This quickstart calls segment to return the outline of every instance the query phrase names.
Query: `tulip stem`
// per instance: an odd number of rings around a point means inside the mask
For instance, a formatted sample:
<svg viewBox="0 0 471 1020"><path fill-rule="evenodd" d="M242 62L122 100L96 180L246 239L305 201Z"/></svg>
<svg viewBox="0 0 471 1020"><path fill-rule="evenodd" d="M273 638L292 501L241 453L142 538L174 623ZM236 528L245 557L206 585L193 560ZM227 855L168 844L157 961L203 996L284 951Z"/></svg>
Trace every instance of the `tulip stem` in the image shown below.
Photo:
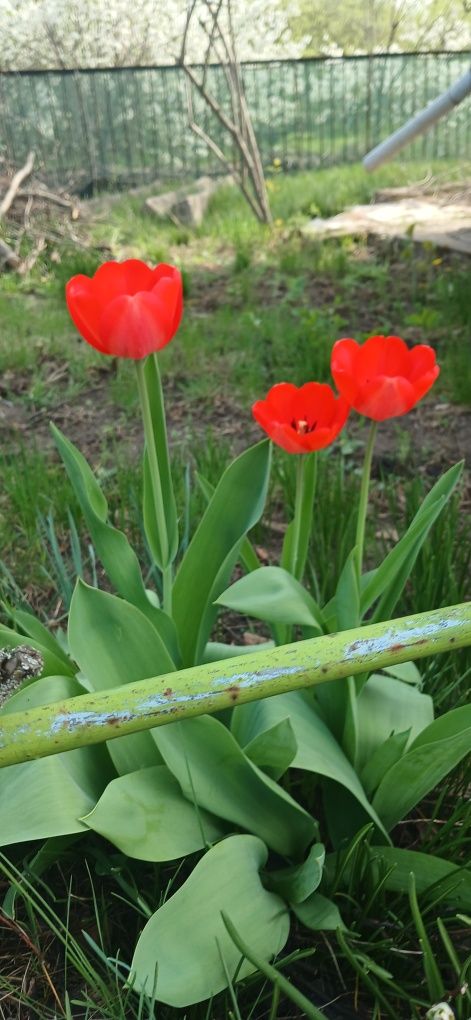
<svg viewBox="0 0 471 1020"><path fill-rule="evenodd" d="M169 545L162 486L152 420L152 416L144 370L145 360L135 361L139 393L144 429L145 441L148 458L157 525L160 542L162 562L163 598L163 609L171 615L172 603L172 568L169 562Z"/></svg>
<svg viewBox="0 0 471 1020"><path fill-rule="evenodd" d="M359 581L362 575L365 528L367 511L372 458L377 429L377 422L372 420L366 445L361 485L359 502L355 546L356 544L356 548L358 575Z"/></svg>
<svg viewBox="0 0 471 1020"><path fill-rule="evenodd" d="M295 509L294 513L290 568L293 575L298 581L302 581L307 556L312 525L312 512L316 482L317 466L317 457L315 453L308 455L301 455L297 457L296 475Z"/></svg>

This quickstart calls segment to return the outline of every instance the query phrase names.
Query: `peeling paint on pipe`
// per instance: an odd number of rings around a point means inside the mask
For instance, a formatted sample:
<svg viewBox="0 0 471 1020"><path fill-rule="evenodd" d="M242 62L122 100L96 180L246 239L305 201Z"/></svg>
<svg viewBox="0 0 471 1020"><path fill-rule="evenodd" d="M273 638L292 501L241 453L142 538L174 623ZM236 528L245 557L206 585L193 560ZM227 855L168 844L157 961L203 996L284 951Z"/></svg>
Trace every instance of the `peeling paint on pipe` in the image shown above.
<svg viewBox="0 0 471 1020"><path fill-rule="evenodd" d="M471 645L471 603L460 605L342 632L191 668L93 694L88 693L65 701L18 713L6 713L0 716L0 767L22 762L101 742L175 721L295 690Z"/></svg>

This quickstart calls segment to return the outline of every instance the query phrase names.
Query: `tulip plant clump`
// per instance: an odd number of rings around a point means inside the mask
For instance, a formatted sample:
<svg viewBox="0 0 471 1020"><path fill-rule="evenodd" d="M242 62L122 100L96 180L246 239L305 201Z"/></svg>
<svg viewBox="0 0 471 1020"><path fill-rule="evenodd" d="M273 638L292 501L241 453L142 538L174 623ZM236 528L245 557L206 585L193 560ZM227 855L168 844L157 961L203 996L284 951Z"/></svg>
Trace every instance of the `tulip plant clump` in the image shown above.
<svg viewBox="0 0 471 1020"><path fill-rule="evenodd" d="M148 546L162 579L161 593L147 588L136 556L127 539L109 520L105 495L84 456L53 426L55 440L113 594L77 580L65 638L59 642L32 614L12 609L14 628L1 627L1 643L7 647L27 643L41 652L43 674L22 687L3 704L3 715L163 675L162 696L173 693L167 681L172 672L254 650L211 641L221 606L269 625L271 636L262 649L391 619L423 543L460 479L461 464L451 468L431 489L403 536L375 569L363 570L363 547L374 436L379 422L407 413L429 391L439 373L433 349L421 344L411 349L397 336L372 336L363 344L344 338L333 346L331 368L338 396L326 382L280 383L254 404L253 415L267 436L228 465L215 489L200 478L208 506L186 549L181 550L157 354L176 334L182 314L182 281L176 268L131 261L104 263L92 279L76 275L67 286L67 305L79 334L102 354L134 360L145 436L143 471L143 519ZM407 892L407 881L396 877L414 871L419 892L447 879L454 869L442 859L395 849L390 831L471 749L471 722L469 709L460 707L435 720L432 699L422 691L418 669L411 663L241 705L214 716L204 715L121 736L118 716L107 744L86 747L0 768L0 845L47 839L50 853L60 853L60 837L95 832L124 855L141 861L166 862L197 854L189 876L148 919L135 947L129 981L158 1000L178 1008L208 999L278 954L288 940L291 913L310 930L335 929L340 939L345 926L332 892L349 879L342 849L366 825L371 827L373 856L386 888ZM320 606L304 581L309 557L315 558L316 453L335 441L352 410L372 420L359 495L356 539L339 577L334 598ZM262 516L268 488L272 443L297 458L295 514L287 526L279 565L261 566L248 534ZM289 792L289 768L309 773L319 807L318 819ZM470 890L448 881L448 901L471 911ZM242 565L243 575L232 584L235 565Z"/></svg>

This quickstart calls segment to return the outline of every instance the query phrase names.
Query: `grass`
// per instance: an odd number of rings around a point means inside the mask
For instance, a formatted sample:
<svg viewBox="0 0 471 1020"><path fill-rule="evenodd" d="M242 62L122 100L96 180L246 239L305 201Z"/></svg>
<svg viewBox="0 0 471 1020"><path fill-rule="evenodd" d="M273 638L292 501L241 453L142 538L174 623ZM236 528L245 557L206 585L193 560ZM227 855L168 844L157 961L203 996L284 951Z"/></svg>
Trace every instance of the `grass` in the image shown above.
<svg viewBox="0 0 471 1020"><path fill-rule="evenodd" d="M300 383L308 377L328 377L331 344L341 335L367 336L372 332L399 332L412 342L427 341L437 346L442 373L427 407L427 432L401 421L386 426L374 468L373 502L368 521L367 560L371 566L403 530L438 471L456 459L457 415L471 404L470 297L466 260L412 242L375 244L349 239L317 243L304 239L299 230L307 215L329 215L356 201L367 201L378 187L422 179L430 172L448 179L470 170L441 163L394 165L369 179L359 166L292 175L273 174L268 184L276 226L271 230L257 224L235 191L223 188L215 197L202 227L192 232L150 220L139 199L125 197L87 225L91 250L61 250L59 264L46 253L26 280L5 274L0 280L0 359L6 428L0 467L3 482L0 497L4 597L13 602L26 598L45 619L60 623L67 608L75 575L100 576L80 515L49 438L48 420L51 416L90 458L106 489L112 520L126 531L146 563L140 508L140 429L132 365L107 362L77 338L64 307L63 286L71 274L95 271L105 244L117 258L132 256L178 262L185 270L186 314L178 337L161 356L174 459L176 489L184 542L187 522L198 520L204 505L194 468L214 483L233 452L259 436L250 416L250 403L282 377ZM63 1016L77 1020L143 1020L154 1016L153 1002L129 992L122 981L142 919L173 892L181 877L176 865L141 865L115 853L106 856L99 840L89 835L67 849L52 845L50 867L44 873L34 864L34 848L17 848L3 864L3 892L17 888L16 915L2 932L4 960L17 959L17 968L0 968L0 1019ZM469 1017L469 921L433 899L416 901L389 892L372 876L368 831L350 849L353 865L348 888L333 891L348 930L321 936L298 927L287 948L287 960L275 963L301 991L316 997L317 1007L336 997L328 1016L423 1018L438 986L450 993L457 1020ZM329 598L354 533L354 517L363 432L354 426L336 447L320 458L313 557L320 597ZM461 601L470 594L469 477L424 546L397 612L406 613ZM470 818L467 791L470 777L462 771L451 776L394 835L397 845L443 855L460 866L469 858ZM187 1019L296 1017L296 1007L276 992L272 979L256 979L211 1004L187 1010ZM281 543L280 533L294 500L294 460L277 451L265 524L255 529L254 540L275 563ZM471 665L468 653L426 662L422 679L440 713L466 701ZM295 793L307 804L316 794L308 783ZM424 929L436 966L422 959ZM176 1012L159 1005L158 1020L174 1020ZM436 402L442 407L440 419L431 416Z"/></svg>

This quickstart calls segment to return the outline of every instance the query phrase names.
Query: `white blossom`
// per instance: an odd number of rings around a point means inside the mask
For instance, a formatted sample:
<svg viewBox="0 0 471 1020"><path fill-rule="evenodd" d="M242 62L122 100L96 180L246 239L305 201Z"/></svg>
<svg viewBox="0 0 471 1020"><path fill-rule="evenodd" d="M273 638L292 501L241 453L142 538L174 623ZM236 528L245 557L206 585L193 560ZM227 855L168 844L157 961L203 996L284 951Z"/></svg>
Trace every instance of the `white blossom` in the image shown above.
<svg viewBox="0 0 471 1020"><path fill-rule="evenodd" d="M0 0L1 51L0 68L18 70L69 67L98 67L143 64L161 65L174 63L179 53L187 9L187 0L54 0ZM298 56L302 54L305 41L292 42L288 14L275 0L236 0L233 6L234 29L240 59L247 60L261 58ZM189 48L190 58L199 60L204 49L205 38L195 18L193 24Z"/></svg>

